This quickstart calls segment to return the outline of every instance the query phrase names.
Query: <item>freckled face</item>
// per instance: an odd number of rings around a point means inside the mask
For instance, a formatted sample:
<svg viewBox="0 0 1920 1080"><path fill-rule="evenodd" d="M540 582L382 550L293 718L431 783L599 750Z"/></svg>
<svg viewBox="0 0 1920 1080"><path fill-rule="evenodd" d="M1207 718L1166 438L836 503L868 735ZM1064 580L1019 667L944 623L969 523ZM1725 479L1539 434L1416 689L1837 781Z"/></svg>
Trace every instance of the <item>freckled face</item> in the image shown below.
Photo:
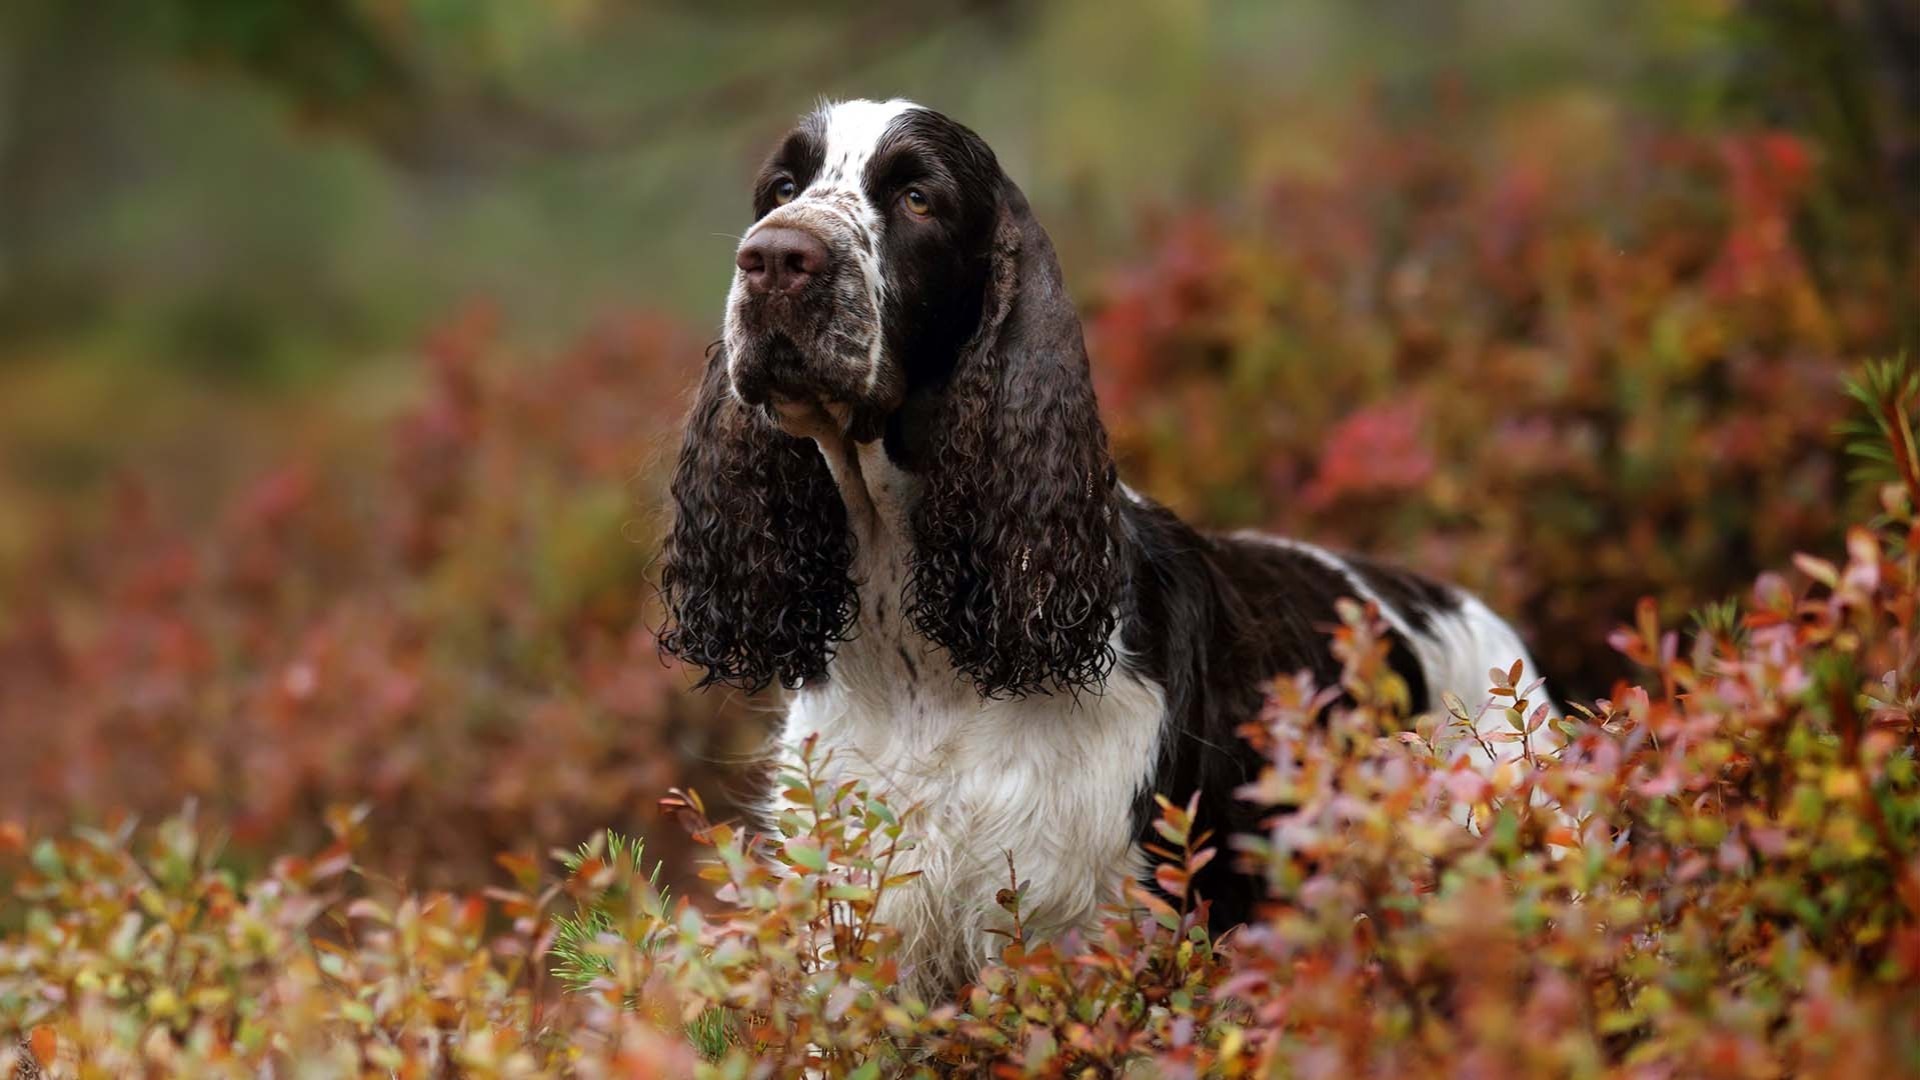
<svg viewBox="0 0 1920 1080"><path fill-rule="evenodd" d="M895 410L913 388L944 377L978 321L999 184L998 164L976 135L936 113L899 101L880 103L857 101L828 106L804 119L775 150L755 183L755 222L740 246L726 314L725 334L733 389L742 400L790 415L797 404L846 406L852 414L881 418Z"/></svg>

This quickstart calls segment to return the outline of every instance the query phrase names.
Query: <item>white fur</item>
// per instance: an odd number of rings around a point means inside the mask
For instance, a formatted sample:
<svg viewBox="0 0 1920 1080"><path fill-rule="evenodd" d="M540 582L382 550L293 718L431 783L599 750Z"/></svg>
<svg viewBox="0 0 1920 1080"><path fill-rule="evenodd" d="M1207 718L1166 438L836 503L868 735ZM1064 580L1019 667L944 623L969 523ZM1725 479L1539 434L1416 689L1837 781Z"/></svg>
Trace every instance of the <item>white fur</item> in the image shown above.
<svg viewBox="0 0 1920 1080"><path fill-rule="evenodd" d="M895 118L920 106L901 98L880 102L857 100L822 104L816 115L820 117L826 142L821 171L789 202L773 209L742 236L742 246L763 227L799 227L830 240L837 232L858 234L858 242L834 247L855 258L876 325L866 344L866 376L869 392L876 386L884 365L884 334L878 332L877 315L884 310L885 278L881 249L886 216L868 200L862 181L864 170ZM729 346L729 373L731 377L743 335L735 314L746 287L744 272L736 272L729 290L723 333Z"/></svg>
<svg viewBox="0 0 1920 1080"><path fill-rule="evenodd" d="M920 481L889 463L879 442L853 447L840 435L846 420L833 406L795 407L780 412L787 430L816 438L846 501L855 539L860 615L852 638L838 644L825 677L790 694L776 751L790 763L810 738L835 783L856 778L908 815L908 834L918 842L893 867L920 877L884 895L879 917L904 935L903 987L928 997L965 981L996 954L1008 922L993 898L1008 883L1008 855L1019 878L1031 882L1022 915L1029 931L1043 938L1095 923L1102 905L1121 899L1123 882L1143 875L1147 864L1137 846L1133 808L1153 778L1167 721L1164 688L1137 676L1123 660L1096 691L998 700L983 699L940 650L908 626L903 609L911 545L908 517ZM914 104L854 101L822 106L825 164L803 191L754 226L806 227L829 239L859 232L863 243L835 245L859 258L865 298L876 317L884 310L883 213L867 201L861 175L891 124ZM1402 613L1381 602L1383 616L1410 641L1435 696L1449 690L1471 705L1488 700L1487 670L1526 655L1514 632L1476 600L1464 596L1457 612L1431 612L1428 632L1416 630ZM1341 573L1363 599L1380 600L1340 558L1313 546L1260 536L1307 553ZM882 372L884 337L876 330L863 344L869 389ZM740 354L735 311L745 285L736 274L726 316L730 360ZM1505 723L1496 711L1482 726Z"/></svg>
<svg viewBox="0 0 1920 1080"><path fill-rule="evenodd" d="M1164 690L1118 666L1098 693L988 700L954 671L944 652L910 629L901 610L909 556L907 514L919 482L893 465L877 442L850 449L824 414L811 427L845 496L856 538L861 613L855 635L838 646L825 679L790 694L776 753L791 763L810 736L835 783L856 778L908 815L908 833L917 843L893 867L920 877L884 896L879 917L904 935L902 988L928 997L967 980L998 951L1009 923L993 898L1008 882L1007 856L1030 889L1022 913L1029 932L1043 938L1097 923L1101 906L1120 900L1124 881L1142 878L1148 865L1136 842L1133 806L1153 777L1167 720ZM1335 554L1312 545L1260 534L1242 535L1307 553L1343 576L1413 647L1435 697L1449 690L1472 708L1489 701L1488 669L1530 659L1514 631L1476 599L1461 593L1457 611L1429 613L1429 630L1419 631ZM1502 712L1490 709L1482 733L1506 730ZM1517 744L1503 744L1503 757L1518 756Z"/></svg>
<svg viewBox="0 0 1920 1080"><path fill-rule="evenodd" d="M859 99L821 105L819 113L824 119L826 150L821 173L801 196L818 191L861 190L861 174L894 120L919 106L908 100L898 98L882 102Z"/></svg>
<svg viewBox="0 0 1920 1080"><path fill-rule="evenodd" d="M1367 585L1365 579L1335 553L1306 542L1249 531L1236 534L1237 538L1275 544L1310 556L1344 577L1357 599L1374 602L1388 625L1408 642L1425 676L1433 709L1441 709L1442 693L1455 694L1477 720L1476 729L1483 738L1511 732L1504 709L1492 706L1490 669L1508 670L1517 658L1525 664L1522 687L1539 677L1538 668L1513 628L1476 597L1456 589L1449 589L1460 605L1453 611L1429 611L1427 629L1420 629ZM1520 758L1524 750L1519 742L1492 742L1500 762ZM1544 726L1533 746L1541 750L1550 736Z"/></svg>
<svg viewBox="0 0 1920 1080"><path fill-rule="evenodd" d="M1020 878L1032 883L1022 911L1024 924L1040 938L1096 922L1101 905L1120 900L1122 882L1145 873L1145 861L1136 846L1132 807L1153 774L1166 710L1162 688L1131 675L1120 664L1099 692L988 701L954 670L943 652L907 627L901 609L909 549L906 516L918 481L890 464L878 443L861 446L854 457L829 438L822 442L842 487L857 534L861 611L856 637L839 645L825 681L792 694L779 740L780 752L791 760L807 737L817 737L817 753L831 753L831 775L862 780L897 808L911 808L907 830L918 842L896 865L896 871L920 871L919 879L884 896L879 916L904 934L903 986L926 995L970 980L1004 940L986 931L1009 927L993 898L1008 883L1007 854Z"/></svg>

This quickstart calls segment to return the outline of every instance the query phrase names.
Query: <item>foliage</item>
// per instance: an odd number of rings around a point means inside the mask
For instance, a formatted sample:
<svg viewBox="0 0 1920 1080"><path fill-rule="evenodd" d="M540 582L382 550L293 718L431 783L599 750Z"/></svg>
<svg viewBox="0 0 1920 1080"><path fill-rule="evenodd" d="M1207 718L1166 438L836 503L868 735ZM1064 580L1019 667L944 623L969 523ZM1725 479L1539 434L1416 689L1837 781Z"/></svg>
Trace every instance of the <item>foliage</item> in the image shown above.
<svg viewBox="0 0 1920 1080"><path fill-rule="evenodd" d="M140 460L39 445L39 367L1 373L0 453L51 476L113 474L112 496L44 512L0 490L0 889L0 1038L63 1075L640 1075L874 1075L1839 1074L1920 1072L1920 692L1913 666L1920 472L1913 365L1881 361L1844 387L1842 357L1893 351L1914 310L1912 207L1883 200L1908 119L1877 97L1866 142L1842 134L1871 71L1832 100L1778 90L1828 118L1784 130L1776 101L1678 123L1584 91L1492 107L1469 81L1329 110L1274 110L1271 87L1217 111L1237 153L1186 145L1229 195L1125 217L1147 252L1104 280L1080 271L1103 410L1129 482L1211 526L1262 525L1394 557L1476 588L1526 627L1569 717L1540 714L1540 672L1489 673L1522 760L1485 773L1471 702L1408 718L1370 610L1342 607L1337 687L1280 678L1247 735L1270 761L1244 794L1275 807L1257 836L1213 836L1190 808L1162 803L1155 879L1083 939L1028 940L1017 865L999 898L1013 925L1003 955L951 1002L899 1000L896 935L873 916L884 891L919 887L889 861L914 836L913 810L824 779L815 759L778 780L797 809L760 834L730 804L762 723L657 660L647 596L661 465L702 341L657 317L611 321L556 357L529 357L480 305L426 335L404 397L371 377L310 384L312 401L149 408L134 364L108 371L122 404L65 418ZM453 135L535 76L503 42L510 4L443 38L422 29L445 4L264 6L179 1L150 23L181 56L250 80L441 175L517 159L525 125L469 145ZM1242 859L1267 877L1274 903L1254 924L1214 940L1186 882L1211 859ZM1762 34L1747 78L1824 79L1826 41L1795 29L1817 5L1735 5ZM1084 261L1104 201L1085 147L1059 147L1052 228ZM15 283L62 271L72 221L19 198L0 206L18 249ZM320 321L362 308L304 248L278 303ZM211 277L225 307L191 336L227 364L253 363L222 310L270 319L260 297ZM37 75L60 102L99 13L42 3L65 36ZM338 240L406 278L423 243L383 219ZM555 294L590 294L578 230L554 242L580 263L521 275ZM169 257L110 291L145 298L193 268ZM63 150L112 125L43 120L22 132ZM540 235L562 194L617 184L539 176ZM629 240L596 220L612 261L631 267ZM127 436L140 423L183 432L161 445ZM295 38L314 42L306 67L278 63ZM704 119L661 74L673 115ZM1857 491L1842 485L1843 443L1858 454ZM642 810L662 790L676 829ZM626 69L625 38L591 31ZM1087 56L1078 21L1054 31ZM727 155L672 147L704 168Z"/></svg>
<svg viewBox="0 0 1920 1080"><path fill-rule="evenodd" d="M638 605L647 594L647 560L633 548L655 528L652 490L634 485L635 429L665 432L679 415L677 363L699 347L656 319L612 324L536 375L517 373L484 308L442 327L425 345L429 383L422 398L387 419L350 430L327 452L271 464L205 517L130 479L102 522L52 529L0 613L0 815L57 826L56 817L97 821L117 808L157 816L195 795L249 855L312 842L317 813L331 803L365 801L407 828L379 831L363 856L374 869L430 883L473 879L501 849L534 852L575 840L671 786L713 775L681 768L674 753L717 762L741 753L751 730L714 720L721 699L682 694L687 679L660 663ZM668 857L686 845L672 830L654 848ZM58 716L60 722L28 728L23 718Z"/></svg>
<svg viewBox="0 0 1920 1080"><path fill-rule="evenodd" d="M1567 100L1537 103L1485 128L1411 129L1364 112L1327 132L1325 154L1226 210L1174 215L1162 222L1158 249L1095 296L1091 348L1117 451L1136 485L1209 522L1261 526L1398 557L1475 589L1529 624L1536 653L1564 695L1604 695L1627 668L1588 647L1642 596L1654 595L1669 619L1723 597L1796 551L1837 543L1847 494L1829 434L1847 408L1837 378L1845 355L1886 350L1905 291L1869 253L1816 265L1794 239L1823 193L1822 149L1788 132L1749 129L1696 134L1641 129L1627 116Z"/></svg>
<svg viewBox="0 0 1920 1080"><path fill-rule="evenodd" d="M333 843L313 859L283 858L249 880L219 866L217 840L189 814L144 832L127 827L30 841L17 826L2 831L25 920L0 946L0 1014L45 1063L71 1074L247 1075L296 1059L325 1074L458 1068L473 1075L1084 1075L1499 1074L1869 1075L1920 1069L1920 652L1920 488L1906 372L1876 366L1857 387L1894 425L1888 442L1899 479L1878 488L1878 521L1848 530L1844 562L1798 557L1799 586L1772 572L1756 581L1735 628L1717 618L1685 641L1647 603L1611 643L1646 673L1643 685L1551 722L1529 703L1524 671L1491 672L1487 708L1505 710L1524 754L1489 771L1470 708L1406 718L1377 610L1345 604L1332 642L1344 670L1337 687L1282 677L1246 733L1269 762L1242 794L1274 808L1260 834L1229 838L1232 853L1266 875L1273 899L1255 923L1213 941L1188 881L1220 849L1186 808L1160 801L1157 892L1140 887L1086 940L1028 941L1016 866L998 900L1013 916L1003 955L953 1001L897 998L897 935L873 917L883 892L918 885L891 869L914 820L853 783L830 784L810 747L779 781L790 809L767 835L712 821L698 795L677 791L665 803L709 850L710 909L668 902L638 845L609 835L561 856L558 882L529 860L503 859L514 884L469 895L401 892L355 869L365 810L328 814ZM549 962L578 992L549 993Z"/></svg>
<svg viewBox="0 0 1920 1080"><path fill-rule="evenodd" d="M644 870L644 843L609 830L561 860L568 874L602 890L592 903L586 904L573 916L557 915L552 950L557 975L572 989L581 990L614 973L613 958L601 945L608 937L650 954L657 941L647 930L665 922L670 894L660 884L660 869L657 862L649 873ZM622 931L622 914L634 928Z"/></svg>

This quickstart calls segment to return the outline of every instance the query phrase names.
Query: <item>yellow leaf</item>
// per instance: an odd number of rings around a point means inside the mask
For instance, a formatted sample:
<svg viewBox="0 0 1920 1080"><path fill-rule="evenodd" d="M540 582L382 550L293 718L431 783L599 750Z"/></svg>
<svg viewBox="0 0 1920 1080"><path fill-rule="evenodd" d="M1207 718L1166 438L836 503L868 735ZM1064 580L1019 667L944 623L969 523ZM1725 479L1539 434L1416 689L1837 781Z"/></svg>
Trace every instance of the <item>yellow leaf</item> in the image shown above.
<svg viewBox="0 0 1920 1080"><path fill-rule="evenodd" d="M1858 796L1863 789L1858 771L1851 769L1835 769L1827 773L1823 782L1823 791L1828 798L1835 801L1852 799Z"/></svg>

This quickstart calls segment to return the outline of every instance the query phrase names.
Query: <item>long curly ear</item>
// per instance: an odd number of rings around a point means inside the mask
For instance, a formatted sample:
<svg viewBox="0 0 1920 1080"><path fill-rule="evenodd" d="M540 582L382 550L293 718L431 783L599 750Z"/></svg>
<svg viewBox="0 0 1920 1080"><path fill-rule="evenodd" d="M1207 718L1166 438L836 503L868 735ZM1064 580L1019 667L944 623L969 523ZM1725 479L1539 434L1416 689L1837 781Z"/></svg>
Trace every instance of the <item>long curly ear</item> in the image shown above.
<svg viewBox="0 0 1920 1080"><path fill-rule="evenodd" d="M923 493L913 513L914 548L907 613L918 631L947 650L953 663L987 696L1076 689L1101 682L1115 659L1110 641L1122 576L1116 547L1113 469L1097 408L1078 316L1065 291L1053 247L1016 186L1004 181L980 330L959 361L932 427Z"/></svg>
<svg viewBox="0 0 1920 1080"><path fill-rule="evenodd" d="M817 446L810 440L785 434L760 410L744 406L731 392L724 349L714 350L687 425L671 489L675 514L663 551L660 587L668 619L657 638L663 651L706 669L700 686L719 682L758 692L776 680L789 689L825 673L834 642L845 638L857 614L857 595L848 575L854 548L843 499Z"/></svg>

